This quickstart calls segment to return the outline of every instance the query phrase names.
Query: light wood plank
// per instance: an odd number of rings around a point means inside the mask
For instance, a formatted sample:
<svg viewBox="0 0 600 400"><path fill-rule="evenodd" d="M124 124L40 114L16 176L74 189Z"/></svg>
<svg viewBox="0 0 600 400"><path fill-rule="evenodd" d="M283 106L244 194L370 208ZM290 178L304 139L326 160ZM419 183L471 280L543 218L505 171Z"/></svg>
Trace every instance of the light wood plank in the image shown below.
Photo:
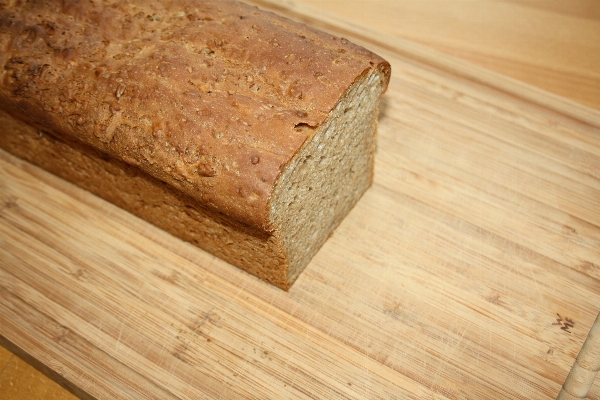
<svg viewBox="0 0 600 400"><path fill-rule="evenodd" d="M600 301L600 114L529 89L507 90L506 82L476 70L461 75L460 68L441 68L446 61L425 63L430 54L401 46L378 48L367 31L355 40L366 42L393 63L394 78L382 108L375 184L323 248L288 294L272 288L211 256L78 189L2 152L0 158L0 333L76 387L80 394L100 398L509 398L548 399L556 396L598 312ZM598 382L592 387L590 398L600 397ZM567 317L575 326L564 325Z"/></svg>
<svg viewBox="0 0 600 400"><path fill-rule="evenodd" d="M557 400L579 399L583 399L587 398L589 391L595 380L600 369L600 313L594 323L585 341L557 398Z"/></svg>
<svg viewBox="0 0 600 400"><path fill-rule="evenodd" d="M595 108L600 109L600 15L597 0L566 1L554 0L461 1L431 0L417 1L407 0L295 0L286 2L286 6L311 6L318 13L328 13L355 25L370 28L400 38L408 39L480 66L506 75Z"/></svg>

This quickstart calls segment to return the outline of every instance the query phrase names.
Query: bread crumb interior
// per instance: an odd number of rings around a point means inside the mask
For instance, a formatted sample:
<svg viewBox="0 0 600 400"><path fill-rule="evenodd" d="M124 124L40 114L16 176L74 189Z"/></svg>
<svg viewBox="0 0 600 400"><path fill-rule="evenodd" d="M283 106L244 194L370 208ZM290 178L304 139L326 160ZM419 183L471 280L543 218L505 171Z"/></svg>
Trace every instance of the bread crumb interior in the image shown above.
<svg viewBox="0 0 600 400"><path fill-rule="evenodd" d="M275 233L283 243L288 252L287 256L289 264L288 280L292 283L298 275L370 185L372 178L379 99L382 89L384 78L380 71L376 70L358 80L348 91L332 112L327 122L317 129L312 138L295 156L280 177L274 189L271 203L270 218L276 229ZM303 125L300 129L314 129Z"/></svg>

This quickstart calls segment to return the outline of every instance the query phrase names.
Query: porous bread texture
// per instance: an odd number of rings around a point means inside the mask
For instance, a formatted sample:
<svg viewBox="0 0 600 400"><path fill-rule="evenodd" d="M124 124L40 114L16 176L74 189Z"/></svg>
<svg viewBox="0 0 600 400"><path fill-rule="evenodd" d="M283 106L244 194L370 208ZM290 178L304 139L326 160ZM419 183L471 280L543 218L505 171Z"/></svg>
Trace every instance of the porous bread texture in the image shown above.
<svg viewBox="0 0 600 400"><path fill-rule="evenodd" d="M337 105L324 125L316 129L312 138L291 161L281 175L275 187L270 205L270 219L277 228L277 235L283 243L288 264L288 281L293 282L314 255L371 184L372 180L379 98L383 88L384 78L380 71L375 70L352 86ZM298 129L312 129L306 125Z"/></svg>

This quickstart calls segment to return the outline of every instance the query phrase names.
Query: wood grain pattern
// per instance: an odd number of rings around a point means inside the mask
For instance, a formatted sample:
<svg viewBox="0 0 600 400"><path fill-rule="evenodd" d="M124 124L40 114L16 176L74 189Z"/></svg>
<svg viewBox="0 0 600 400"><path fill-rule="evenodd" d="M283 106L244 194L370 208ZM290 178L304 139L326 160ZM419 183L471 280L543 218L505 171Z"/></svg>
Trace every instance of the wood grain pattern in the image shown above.
<svg viewBox="0 0 600 400"><path fill-rule="evenodd" d="M598 113L534 91L525 96L506 89L506 83L474 69L475 79L426 63L427 51L411 58L414 49L385 47L377 50L393 63L394 79L382 109L375 184L318 255L288 295L276 290L98 199L2 152L0 190L0 333L96 398L551 398L558 393L599 309L600 299L600 169L600 118ZM598 382L587 398L600 399Z"/></svg>
<svg viewBox="0 0 600 400"><path fill-rule="evenodd" d="M369 27L393 36L413 41L480 66L520 80L594 108L600 109L600 10L596 0L498 0L464 1L430 0L421 1L399 0L293 0L286 3L292 5L311 6L320 13L328 13L353 24Z"/></svg>
<svg viewBox="0 0 600 400"><path fill-rule="evenodd" d="M594 383L600 368L600 315L599 313L583 345L556 400L581 399L585 399Z"/></svg>

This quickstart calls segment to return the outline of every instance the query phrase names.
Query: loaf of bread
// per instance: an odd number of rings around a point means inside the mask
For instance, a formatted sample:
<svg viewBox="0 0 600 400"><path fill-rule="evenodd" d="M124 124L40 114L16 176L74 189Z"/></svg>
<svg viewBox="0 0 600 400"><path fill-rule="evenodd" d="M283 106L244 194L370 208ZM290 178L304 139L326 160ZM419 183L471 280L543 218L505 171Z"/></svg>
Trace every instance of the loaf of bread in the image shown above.
<svg viewBox="0 0 600 400"><path fill-rule="evenodd" d="M183 239L283 289L287 289L371 183L379 98L389 82L390 66L386 61L362 47L242 3L228 0L216 1L183 0L75 2L65 1L0 3L0 125L0 147L80 186Z"/></svg>

